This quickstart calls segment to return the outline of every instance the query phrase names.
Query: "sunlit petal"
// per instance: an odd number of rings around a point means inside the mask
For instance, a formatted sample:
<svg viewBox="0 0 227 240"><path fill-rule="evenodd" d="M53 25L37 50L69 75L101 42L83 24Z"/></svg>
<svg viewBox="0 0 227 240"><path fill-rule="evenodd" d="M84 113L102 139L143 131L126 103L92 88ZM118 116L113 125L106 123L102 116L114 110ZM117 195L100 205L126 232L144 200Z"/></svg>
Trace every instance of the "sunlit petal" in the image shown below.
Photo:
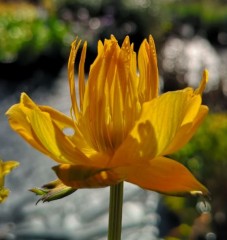
<svg viewBox="0 0 227 240"><path fill-rule="evenodd" d="M143 102L148 101L158 96L158 92L159 87L158 76L157 59L154 41L152 37L153 36L149 36L149 42L145 39L141 45L139 50L138 57L138 61L140 76L139 87L138 85L139 91L140 101Z"/></svg>
<svg viewBox="0 0 227 240"><path fill-rule="evenodd" d="M66 127L72 127L74 126L73 122L63 115L59 113L55 110L48 107L40 107L33 102L26 94L22 94L20 104L15 105L8 110L6 114L8 115L10 123L12 128L20 134L25 140L35 148L40 151L54 159L56 161L62 163L69 163L70 161L77 162L82 162L87 158L74 145L68 136L65 135L62 130Z"/></svg>
<svg viewBox="0 0 227 240"><path fill-rule="evenodd" d="M68 76L70 92L71 99L72 105L72 109L76 118L80 117L79 116L79 111L76 94L75 85L75 78L74 69L75 59L80 45L81 41L77 41L77 39L72 43L71 48L68 64Z"/></svg>
<svg viewBox="0 0 227 240"><path fill-rule="evenodd" d="M205 89L206 85L208 81L208 71L206 70L204 70L203 74L202 79L199 86L195 91L196 94L202 94Z"/></svg>
<svg viewBox="0 0 227 240"><path fill-rule="evenodd" d="M33 131L27 117L23 111L20 104L14 104L6 113L6 114L8 117L9 123L12 129L18 133L20 135L30 144L35 148L41 152L45 154L47 154L47 152L40 142L39 142L37 138L33 133Z"/></svg>

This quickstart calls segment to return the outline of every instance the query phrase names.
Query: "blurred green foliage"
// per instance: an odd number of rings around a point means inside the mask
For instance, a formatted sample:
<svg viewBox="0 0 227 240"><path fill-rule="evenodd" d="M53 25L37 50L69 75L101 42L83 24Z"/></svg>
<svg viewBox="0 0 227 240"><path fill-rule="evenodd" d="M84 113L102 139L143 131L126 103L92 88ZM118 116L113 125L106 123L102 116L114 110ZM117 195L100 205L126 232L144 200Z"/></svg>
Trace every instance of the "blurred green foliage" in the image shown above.
<svg viewBox="0 0 227 240"><path fill-rule="evenodd" d="M187 0L162 0L158 1L152 0L99 0L95 1L91 0L38 0L36 5L32 4L28 1L11 1L0 4L0 62L10 62L15 61L22 55L23 60L26 58L34 59L37 55L57 47L61 51L64 46L68 47L73 38L77 35L81 38L88 40L89 44L94 50L96 45L97 39L109 37L112 33L121 41L126 35L130 36L136 47L146 37L150 34L161 41L156 41L157 47L165 38L166 33L170 33L181 22L188 21L192 23L196 20L196 24L199 24L207 30L211 26L218 25L217 27L227 28L227 8L222 1L202 0L198 1L194 0L189 1Z"/></svg>
<svg viewBox="0 0 227 240"><path fill-rule="evenodd" d="M227 11L227 7L225 3L224 5L224 1L203 0L197 1L179 0L175 0L177 1L170 1L169 3L165 4L166 11L167 11L172 14L174 13L176 18L181 19L179 18L196 17L202 22L205 24L211 24L224 21L227 21L227 17L226 13Z"/></svg>
<svg viewBox="0 0 227 240"><path fill-rule="evenodd" d="M135 44L136 49L141 41L150 34L157 38L162 35L166 28L165 25L166 21L165 17L165 13L162 9L162 5L167 1L165 0L156 1L154 0L100 0L96 1L88 0L57 0L55 1L57 8L58 16L63 19L73 21L73 31L82 38L88 40L90 46L94 43L96 47L96 40L106 38L113 34L115 35L117 39L121 42L127 34L131 39Z"/></svg>
<svg viewBox="0 0 227 240"><path fill-rule="evenodd" d="M226 169L227 165L227 155L226 151L227 147L227 115L223 113L217 114L209 114L202 125L198 130L195 135L192 139L183 149L176 153L173 157L178 160L182 162L200 179L204 182L208 184L208 178L212 178L214 175L219 173L222 169Z"/></svg>
<svg viewBox="0 0 227 240"><path fill-rule="evenodd" d="M225 0L198 0L200 1L192 0L173 0L175 1L170 1L163 5L163 11L165 11L167 20L170 23L167 32L172 33L183 24L187 24L192 27L195 33L203 36L213 45L219 47L227 47L226 33L227 35L227 6ZM225 37L223 40L222 37L223 34Z"/></svg>
<svg viewBox="0 0 227 240"><path fill-rule="evenodd" d="M11 62L16 60L21 54L23 57L23 61L35 59L38 55L44 51L56 48L56 46L60 47L68 34L68 27L55 17L47 14L44 10L38 8L31 4L25 3L7 3L9 4L0 3L0 62Z"/></svg>
<svg viewBox="0 0 227 240"><path fill-rule="evenodd" d="M182 149L171 157L181 162L190 169L193 173L210 191L212 199L210 202L213 216L214 216L218 213L222 212L223 216L226 216L227 210L226 201L227 203L227 194L225 193L227 188L227 151L226 153L227 145L227 113L212 113L214 114L209 114L190 142ZM180 239L188 239L188 232L192 228L194 220L199 216L201 209L196 210L195 206L198 199L194 198L165 197L164 200L166 205L176 214L180 217L183 225L180 225L179 229ZM220 228L216 226L219 224L215 219L212 219L211 229L214 231ZM187 231L181 227L186 225L188 227ZM222 223L223 227L227 223ZM217 237L220 232L216 232Z"/></svg>

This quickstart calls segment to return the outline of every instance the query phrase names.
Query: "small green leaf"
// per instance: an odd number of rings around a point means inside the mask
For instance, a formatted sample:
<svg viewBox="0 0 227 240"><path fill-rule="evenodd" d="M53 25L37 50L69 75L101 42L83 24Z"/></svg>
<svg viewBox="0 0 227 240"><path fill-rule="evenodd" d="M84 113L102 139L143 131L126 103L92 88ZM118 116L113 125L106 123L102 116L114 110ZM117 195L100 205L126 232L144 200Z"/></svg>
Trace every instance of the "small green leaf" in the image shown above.
<svg viewBox="0 0 227 240"><path fill-rule="evenodd" d="M43 196L37 201L37 205L39 201L48 202L55 200L57 200L65 197L71 194L77 190L78 189L74 189L65 185L58 179L44 185L40 188L36 187L29 190L37 195Z"/></svg>

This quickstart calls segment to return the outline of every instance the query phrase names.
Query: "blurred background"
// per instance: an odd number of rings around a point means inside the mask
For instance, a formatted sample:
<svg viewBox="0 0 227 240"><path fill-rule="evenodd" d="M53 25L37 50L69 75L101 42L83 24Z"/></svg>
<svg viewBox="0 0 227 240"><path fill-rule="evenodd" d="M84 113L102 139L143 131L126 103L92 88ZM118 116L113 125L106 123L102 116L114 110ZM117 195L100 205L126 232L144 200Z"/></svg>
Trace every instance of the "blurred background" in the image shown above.
<svg viewBox="0 0 227 240"><path fill-rule="evenodd" d="M77 37L88 41L88 51L86 59L86 73L96 54L96 46L99 39L103 40L114 34L120 43L128 34L137 51L142 40L152 34L156 43L162 92L183 88L187 86L197 87L201 78L203 69L207 68L209 72L209 81L204 97L204 103L210 107L210 114L190 143L172 157L184 163L202 183L206 184L212 195L210 202L205 199L166 197L153 192L145 191L129 184L125 184L125 193L123 215L123 232L122 239L131 240L165 239L172 240L227 240L227 117L226 113L227 105L227 0L221 0L95 0L24 0L6 1L0 0L0 148L0 158L6 160L15 159L22 165L6 178L6 186L12 190L7 202L0 206L0 239L77 240L106 239L109 189L81 190L64 199L49 203L35 205L38 198L27 190L35 186L39 187L55 178L51 170L53 162L31 148L10 129L4 113L11 105L18 102L21 91L27 92L37 103L49 105L69 114L70 100L68 91L66 66L71 42Z"/></svg>

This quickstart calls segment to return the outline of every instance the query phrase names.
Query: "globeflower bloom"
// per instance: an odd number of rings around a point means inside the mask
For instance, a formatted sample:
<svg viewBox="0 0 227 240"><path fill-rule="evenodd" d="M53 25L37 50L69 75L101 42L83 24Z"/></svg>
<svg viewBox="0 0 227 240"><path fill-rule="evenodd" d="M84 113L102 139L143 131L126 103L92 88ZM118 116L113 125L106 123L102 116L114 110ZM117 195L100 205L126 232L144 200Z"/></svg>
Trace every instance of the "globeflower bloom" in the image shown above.
<svg viewBox="0 0 227 240"><path fill-rule="evenodd" d="M19 163L15 161L9 161L3 162L1 159L0 162L0 203L3 203L7 198L9 194L9 189L5 188L4 185L5 180L5 176L11 172L12 170L13 169L19 165Z"/></svg>
<svg viewBox="0 0 227 240"><path fill-rule="evenodd" d="M202 105L201 95L207 82L207 71L204 72L200 85L196 90L189 87L178 91L169 92L159 95L159 86L158 71L155 45L152 37L143 41L137 55L128 37L124 38L121 48L114 36L102 42L98 42L98 54L90 69L88 76L86 81L84 69L86 55L87 43L83 43L78 69L78 85L75 84L74 73L74 65L81 41L75 40L72 45L68 63L68 72L69 86L72 105L70 117L50 107L38 105L31 100L26 94L22 93L20 102L12 106L6 113L11 127L36 149L45 154L58 163L53 169L59 178L50 185L50 189L68 189L72 191L82 188L96 188L110 186L126 181L146 189L172 195L195 194L207 195L208 191L181 163L166 157L183 147L190 139L208 112L207 106ZM67 129L71 129L72 134L67 134ZM46 194L49 190L42 192L37 194Z"/></svg>

